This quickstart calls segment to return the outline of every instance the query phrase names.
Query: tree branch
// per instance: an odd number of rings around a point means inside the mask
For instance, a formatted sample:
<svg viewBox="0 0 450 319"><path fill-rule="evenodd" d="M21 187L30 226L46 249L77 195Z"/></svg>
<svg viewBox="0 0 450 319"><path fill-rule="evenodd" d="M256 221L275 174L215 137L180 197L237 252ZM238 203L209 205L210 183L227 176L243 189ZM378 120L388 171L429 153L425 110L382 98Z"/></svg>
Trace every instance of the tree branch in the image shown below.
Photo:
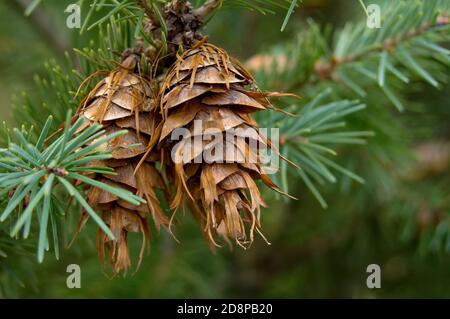
<svg viewBox="0 0 450 319"><path fill-rule="evenodd" d="M357 53L340 58L332 57L330 61L319 60L315 65L316 73L320 79L329 79L338 67L358 61L373 53L378 53L384 51L392 52L402 43L409 41L426 33L436 27L444 26L450 24L450 19L444 16L440 16L435 23L426 23L417 29L414 29L400 36L393 38L388 38L383 42L367 48Z"/></svg>
<svg viewBox="0 0 450 319"><path fill-rule="evenodd" d="M196 15L199 19L203 19L223 3L222 2L221 0L207 0L207 2L202 6L195 10L194 11L194 15Z"/></svg>

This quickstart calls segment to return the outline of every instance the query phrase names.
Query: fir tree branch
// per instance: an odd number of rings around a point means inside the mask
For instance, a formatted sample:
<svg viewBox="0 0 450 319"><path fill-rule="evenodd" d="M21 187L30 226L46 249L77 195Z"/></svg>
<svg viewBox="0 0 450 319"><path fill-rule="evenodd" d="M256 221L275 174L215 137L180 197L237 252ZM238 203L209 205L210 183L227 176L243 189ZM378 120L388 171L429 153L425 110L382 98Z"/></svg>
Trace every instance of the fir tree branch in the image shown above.
<svg viewBox="0 0 450 319"><path fill-rule="evenodd" d="M379 114L380 110L371 105L369 110L357 115L366 125L357 126L361 130L343 131L346 124L343 117L365 108L365 104L373 104L367 96L373 91L380 91L400 110L404 109L401 97L397 97L397 92L406 90L410 75L417 75L434 86L446 80L442 75L439 79L437 70L443 70L448 63L448 50L439 46L439 41L445 41L445 31L450 20L444 16L446 9L438 6L438 1L417 3L413 6L406 6L407 11L397 3L389 2L385 8L387 24L380 30L367 28L364 20L355 25L350 23L346 25L342 31L336 33L335 47L330 46L327 30L322 30L312 21L309 29L301 33L296 41L291 45L285 45L284 51L277 47L272 54L254 57L249 63L256 72L258 82L273 89L297 93L305 97L307 102L300 107L296 102L288 106L286 110L299 115L296 119L284 119L280 116L275 115L270 118L261 118L260 122L266 127L280 127L280 142L282 152L289 152L290 157L301 167L300 177L322 206L326 207L325 199L321 195L316 185L323 185L326 181L335 183L334 170L358 182L364 181L346 168L338 165L332 156L341 153L345 144L364 144L367 137L374 135L368 128L379 132L379 128L373 126L374 118L373 112ZM281 184L285 190L288 185L286 167L281 166ZM389 128L388 136L398 136L397 126L390 123ZM364 98L364 104L347 100L352 93L359 99ZM386 86L395 84L393 76L400 77L401 82L394 89ZM399 11L407 17L407 21L397 21ZM382 145L383 152L389 153L388 146ZM417 40L424 42L423 46L415 46ZM419 20L415 14L419 11L423 12ZM363 150L368 153L376 161L375 154ZM382 112L390 112L382 105ZM398 28L392 28L392 23L397 24ZM325 97L332 94L334 98ZM361 176L369 176L367 172Z"/></svg>
<svg viewBox="0 0 450 319"><path fill-rule="evenodd" d="M109 228L93 209L77 188L82 183L104 190L134 205L139 205L145 201L127 190L117 188L91 179L83 174L94 174L98 172L105 174L115 174L112 170L104 167L94 167L88 165L111 158L111 154L100 151L101 146L126 132L124 131L105 136L105 132L100 125L95 125L79 133L77 132L83 124L83 119L77 120L73 126L66 125L63 133L53 142L49 146L45 145L52 122L52 117L49 117L36 142L32 143L28 132L14 130L16 144L11 137L8 147L0 150L0 198L5 207L0 216L0 222L13 219L13 225L10 235L15 238L21 231L24 238L29 238L33 216L37 216L39 228L38 257L39 262L43 261L45 248L49 247L48 236L48 225L53 215L59 212L64 214L57 206L53 196L56 188L64 189L68 194L75 199L97 224L111 239L115 237ZM66 123L70 123L70 111L67 116ZM60 247L56 241L53 246Z"/></svg>
<svg viewBox="0 0 450 319"><path fill-rule="evenodd" d="M391 38L387 38L384 42L375 44L374 46L366 48L360 52L339 58L334 55L329 61L319 60L315 66L316 74L320 80L331 79L337 68L344 65L356 62L374 53L380 53L384 51L393 52L399 46L414 39L422 36L438 27L443 27L450 24L450 18L443 16L439 16L434 23L426 22L421 27L412 29L399 36Z"/></svg>

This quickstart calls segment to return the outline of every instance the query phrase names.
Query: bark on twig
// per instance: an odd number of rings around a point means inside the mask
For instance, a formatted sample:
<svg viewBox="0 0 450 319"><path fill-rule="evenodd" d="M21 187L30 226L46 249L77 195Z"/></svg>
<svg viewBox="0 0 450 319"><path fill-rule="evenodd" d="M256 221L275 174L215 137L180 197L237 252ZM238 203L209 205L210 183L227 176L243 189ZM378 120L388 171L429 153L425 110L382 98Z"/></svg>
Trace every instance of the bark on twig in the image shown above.
<svg viewBox="0 0 450 319"><path fill-rule="evenodd" d="M194 11L194 15L196 15L199 19L203 19L204 18L217 8L221 3L221 0L208 0L204 5L195 10Z"/></svg>

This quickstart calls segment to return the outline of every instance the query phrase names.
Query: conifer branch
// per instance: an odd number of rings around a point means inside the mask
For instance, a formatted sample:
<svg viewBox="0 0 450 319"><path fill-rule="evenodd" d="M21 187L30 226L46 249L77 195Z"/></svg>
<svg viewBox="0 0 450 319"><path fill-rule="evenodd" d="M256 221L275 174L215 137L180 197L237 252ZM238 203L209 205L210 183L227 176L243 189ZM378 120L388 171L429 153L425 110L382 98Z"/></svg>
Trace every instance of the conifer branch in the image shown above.
<svg viewBox="0 0 450 319"><path fill-rule="evenodd" d="M93 163L112 158L111 154L100 151L102 146L118 136L122 136L127 131L121 131L107 136L101 125L94 125L78 135L78 131L84 123L84 119L78 119L73 126L66 125L63 133L47 147L46 143L52 122L52 117L49 117L36 142L31 142L31 134L14 129L15 141L11 137L7 148L0 149L0 201L6 203L5 208L0 215L0 223L8 219L13 220L13 226L10 232L11 236L16 238L20 231L25 239L30 236L33 217L37 217L39 226L38 258L39 262L43 262L45 249L49 247L48 234L48 227L53 215L62 212L54 197L55 189L59 187L76 200L86 212L111 239L115 236L93 209L78 189L81 181L85 184L107 191L130 203L138 205L146 201L127 190L117 188L101 182L95 181L86 175L98 173L115 175L113 170L103 167L94 167ZM70 122L70 111L66 119L66 123ZM54 241L54 247L61 247L58 243Z"/></svg>
<svg viewBox="0 0 450 319"><path fill-rule="evenodd" d="M363 179L348 169L346 165L337 165L334 157L341 148L353 144L364 144L366 139L373 136L372 123L366 120L381 109L366 111L366 104L370 104L370 98L364 94L376 85L387 91L388 71L407 84L410 69L406 66L405 76L397 70L397 65L404 61L392 58L392 64L387 64L383 57L383 53L391 59L402 45L407 54L423 64L415 67L428 82L434 82L433 77L440 81L444 78L433 72L442 69L435 68L425 69L432 65L436 56L445 57L441 61L448 61L448 50L438 46L440 39L438 32L443 27L448 27L449 18L441 14L435 21L431 18L415 21L410 13L408 21L417 22L417 27L412 28L410 24L401 24L396 33L375 37L380 41L371 41L371 32L352 33L352 28L346 33L354 36L336 40L336 48L329 47L326 35L316 30L301 35L302 39L297 48L284 56L284 65L278 75L276 59L272 59L270 74L258 82L267 88L277 88L273 81L285 86L279 90L297 92L305 97L305 105L300 105L297 100L287 107L287 111L299 114L295 119L279 114L259 118L259 123L266 127L281 127L281 152L287 155L302 167L295 182L302 181L325 208L327 204L316 186L325 182L336 183L336 173L341 173L359 183L363 183ZM2 194L5 206L15 204L18 200L9 200L11 196L18 198L24 194L22 206L16 206L19 215L31 205L35 205L40 214L48 208L45 199L52 201L61 194L53 196L48 195L56 183L74 195L78 192L71 183L63 182L68 177L74 179L80 171L108 173L101 168L71 167L63 165L36 165L42 151L31 143L13 143L1 151L0 168L0 184L11 189ZM60 119L65 110L77 104L70 94L86 76L78 73L66 78L60 68L51 64L49 68L52 73L42 87L45 104L44 109L39 98L24 102L26 108L17 108L23 117L19 124L34 122L39 128L42 121L37 115L51 112ZM125 20L115 21L115 16L119 11L112 10L101 22L93 25L98 25L110 20L106 27L120 32L104 32L94 49L90 48L78 52L87 71L110 70L113 64L109 49L113 46L119 50L130 46L125 35L140 34L141 29L130 27ZM340 72L356 66L367 76L358 78L358 83L353 83L353 88L364 97L363 103L356 99L348 100L350 94L342 88L355 77L351 72L346 83ZM136 0L140 8L131 5L123 8L143 15L142 9L155 26L159 23L154 10L146 0ZM207 0L203 6L191 12L200 19L206 17L223 2L218 0ZM288 181L292 175L282 165L280 177L275 181L287 191ZM39 249L40 259L46 244L46 222L40 220L42 234ZM357 113L361 125L353 127L350 122L349 129L345 130L347 115ZM21 176L22 180L34 185L30 191L12 182L11 176ZM407 85L399 86L389 94L405 93ZM426 46L419 48L406 44L411 41L414 45L418 39ZM187 1L172 1L172 6L176 9ZM18 171L12 164L11 158L20 159L14 163L22 167ZM156 39L166 45L171 39L163 37ZM28 217L24 217L17 229L28 223ZM388 145L374 145L388 153ZM64 138L54 142L64 148ZM337 47L347 41L347 45L340 52ZM53 99L49 92L58 92L58 98ZM397 131L388 131L389 136L398 136ZM368 153L366 157L376 157L369 151L361 151ZM140 200L134 197L123 196L131 200ZM44 149L58 148L52 144ZM397 16L388 9L388 15ZM24 137L18 132L18 137L23 141ZM36 179L36 173L45 174ZM65 174L75 168L71 175ZM370 176L366 171L361 176ZM330 86L324 91L323 85ZM28 172L30 177L22 177ZM73 151L72 156L80 155ZM325 82L326 78L334 81Z"/></svg>
<svg viewBox="0 0 450 319"><path fill-rule="evenodd" d="M316 62L315 69L316 73L320 80L331 79L334 72L341 66L356 62L374 53L380 53L384 51L390 52L394 52L397 47L402 44L424 35L437 27L443 27L450 24L450 18L443 16L439 16L435 23L425 22L421 27L412 29L399 36L391 38L388 38L381 43L378 43L371 47L369 47L355 54L348 55L340 58L334 56L328 61L320 60Z"/></svg>

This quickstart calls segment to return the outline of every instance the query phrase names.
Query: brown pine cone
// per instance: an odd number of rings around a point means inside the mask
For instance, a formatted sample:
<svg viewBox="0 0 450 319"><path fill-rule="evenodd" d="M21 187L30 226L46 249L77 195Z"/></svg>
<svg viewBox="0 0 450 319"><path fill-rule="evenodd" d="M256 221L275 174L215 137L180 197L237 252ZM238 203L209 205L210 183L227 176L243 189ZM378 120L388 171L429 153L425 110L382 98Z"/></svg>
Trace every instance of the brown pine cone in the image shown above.
<svg viewBox="0 0 450 319"><path fill-rule="evenodd" d="M169 223L167 216L163 213L158 199L155 193L155 189L166 191L165 183L153 164L157 158L152 154L144 161L140 162L154 133L158 120L153 109L153 92L150 80L138 72L140 56L135 54L129 54L122 62L119 67L98 83L88 96L83 101L77 116L86 119L80 132L94 123L100 123L105 127L106 135L122 130L126 130L127 134L117 137L105 145L105 150L112 153L112 159L90 164L92 165L113 168L116 175L97 174L93 178L113 186L127 189L146 200L147 204L135 206L124 201L106 191L92 187L87 190L88 203L95 209L102 212L103 219L117 239L110 240L107 235L100 230L97 244L100 257L104 262L105 256L105 246L109 252L110 264L115 272L128 269L131 265L128 248L127 236L128 232L142 233L143 239L138 268L142 259L144 250L149 238L149 231L147 223L147 216L151 214L158 230Z"/></svg>
<svg viewBox="0 0 450 319"><path fill-rule="evenodd" d="M278 191L277 187L266 174L258 152L262 146L273 150L271 141L259 132L251 113L272 107L267 97L278 94L261 92L254 89L254 80L241 64L228 56L225 51L210 44L201 44L181 55L170 69L161 89L160 111L164 121L162 125L159 147L163 152L167 169L174 180L177 192L170 208L177 210L187 200L200 223L207 239L211 245L218 246L216 239L217 235L224 237L226 241L234 241L243 248L252 243L255 231L261 234L260 209L265 203L256 184L255 180L261 180L272 189ZM181 133L180 128L187 129L179 142L170 135ZM227 140L226 135L233 132L235 139ZM201 121L201 129L196 128L196 121ZM192 142L194 137L199 138L200 143Z"/></svg>

